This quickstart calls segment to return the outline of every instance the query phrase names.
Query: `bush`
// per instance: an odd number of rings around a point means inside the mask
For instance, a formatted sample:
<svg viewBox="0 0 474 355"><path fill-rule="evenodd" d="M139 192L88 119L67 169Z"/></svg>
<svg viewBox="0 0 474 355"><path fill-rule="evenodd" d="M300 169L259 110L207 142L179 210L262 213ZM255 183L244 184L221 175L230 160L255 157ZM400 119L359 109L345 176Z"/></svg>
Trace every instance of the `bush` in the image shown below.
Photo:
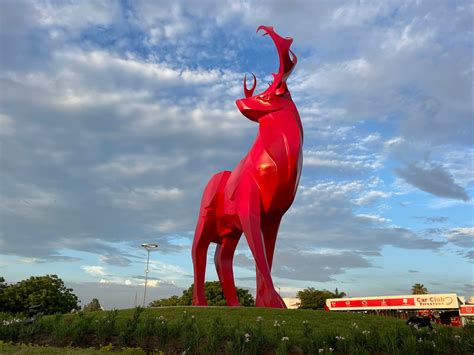
<svg viewBox="0 0 474 355"><path fill-rule="evenodd" d="M110 311L106 312L102 317L99 317L95 323L95 330L94 330L96 337L97 341L101 344L105 344L107 340L115 334L116 324L118 313L117 309Z"/></svg>
<svg viewBox="0 0 474 355"><path fill-rule="evenodd" d="M139 323L139 319L141 314L144 310L144 308L140 307L136 307L132 316L126 320L125 327L119 335L121 345L127 345L125 346L131 345L134 337L134 335Z"/></svg>

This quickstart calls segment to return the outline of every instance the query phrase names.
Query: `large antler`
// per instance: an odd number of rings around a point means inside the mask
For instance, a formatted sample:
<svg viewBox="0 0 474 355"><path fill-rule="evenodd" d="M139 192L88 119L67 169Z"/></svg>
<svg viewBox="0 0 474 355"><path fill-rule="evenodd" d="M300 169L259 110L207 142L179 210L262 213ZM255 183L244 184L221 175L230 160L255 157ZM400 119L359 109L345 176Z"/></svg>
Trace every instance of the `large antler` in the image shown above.
<svg viewBox="0 0 474 355"><path fill-rule="evenodd" d="M271 26L258 26L257 32L263 29L264 33L263 36L268 35L271 37L277 49L280 63L278 73L273 73L273 82L265 92L276 92L276 94L283 94L286 90L286 81L297 63L297 56L291 51L290 47L294 39L288 37L284 38L277 34ZM244 78L244 92L246 97L252 96L257 83L255 75L252 73L254 80L253 87L249 90L246 86L246 75Z"/></svg>

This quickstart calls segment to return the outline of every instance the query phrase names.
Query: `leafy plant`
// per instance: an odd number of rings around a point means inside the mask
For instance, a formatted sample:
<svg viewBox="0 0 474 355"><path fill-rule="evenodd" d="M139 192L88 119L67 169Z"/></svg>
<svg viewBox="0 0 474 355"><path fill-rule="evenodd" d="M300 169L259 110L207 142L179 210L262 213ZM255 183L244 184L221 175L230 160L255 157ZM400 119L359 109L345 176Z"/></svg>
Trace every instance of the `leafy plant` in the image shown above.
<svg viewBox="0 0 474 355"><path fill-rule="evenodd" d="M156 317L151 316L147 316L139 322L135 331L135 337L143 348L148 349L150 348L153 341L153 338L155 334L156 324L157 322Z"/></svg>
<svg viewBox="0 0 474 355"><path fill-rule="evenodd" d="M118 314L118 310L114 308L114 310L106 312L103 316L99 317L95 323L95 333L97 341L101 344L105 343L115 332L116 322Z"/></svg>
<svg viewBox="0 0 474 355"><path fill-rule="evenodd" d="M87 335L91 333L93 328L92 325L94 321L98 323L98 319L94 319L94 317L90 317L86 316L83 312L79 312L75 317L70 327L71 329L71 336L72 340L75 345L83 345L87 344Z"/></svg>
<svg viewBox="0 0 474 355"><path fill-rule="evenodd" d="M119 336L121 344L129 346L132 343L133 337L139 323L139 320L140 316L144 310L144 308L140 307L136 307L132 316L126 320L124 329L120 332Z"/></svg>

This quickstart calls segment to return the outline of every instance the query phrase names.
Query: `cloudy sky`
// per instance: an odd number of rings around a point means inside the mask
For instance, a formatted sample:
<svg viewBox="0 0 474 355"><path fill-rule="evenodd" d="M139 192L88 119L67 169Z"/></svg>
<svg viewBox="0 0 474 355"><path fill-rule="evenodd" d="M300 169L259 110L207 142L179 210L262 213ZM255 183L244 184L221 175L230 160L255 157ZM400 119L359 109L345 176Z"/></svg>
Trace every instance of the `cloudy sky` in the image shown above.
<svg viewBox="0 0 474 355"><path fill-rule="evenodd" d="M258 126L241 115L233 102L243 96L242 77L253 71L259 80L258 90L263 90L279 63L272 41L255 33L258 24L273 25L281 35L294 37L293 50L300 60L287 84L301 115L305 132L303 173L295 204L285 216L279 236L273 270L274 282L284 296L294 296L297 290L308 287L344 290L349 296L407 294L413 282L423 282L429 291L473 294L474 181L473 116L473 33L474 7L470 1L264 1L35 1L1 0L0 75L1 202L0 207L0 272L11 284L32 275L57 274L80 296L83 304L98 296L105 308L133 306L136 296L141 301L146 252L138 246L144 242L157 242L160 250L152 253L149 300L180 293L192 283L191 244L201 193L209 177L215 172L232 169L245 154L255 136ZM236 285L254 290L254 266L245 240L241 240L235 260ZM207 280L216 279L210 248Z"/></svg>

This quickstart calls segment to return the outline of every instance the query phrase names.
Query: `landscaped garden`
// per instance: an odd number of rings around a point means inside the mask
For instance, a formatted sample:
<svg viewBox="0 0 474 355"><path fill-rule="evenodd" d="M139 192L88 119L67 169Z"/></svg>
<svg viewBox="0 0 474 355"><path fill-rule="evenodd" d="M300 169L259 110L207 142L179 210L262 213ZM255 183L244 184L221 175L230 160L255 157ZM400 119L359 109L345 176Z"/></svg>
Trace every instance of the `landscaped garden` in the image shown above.
<svg viewBox="0 0 474 355"><path fill-rule="evenodd" d="M465 354L474 352L474 331L472 327L457 328L437 326L432 330L425 328L419 329L407 326L403 320L387 317L379 317L365 314L335 313L311 310L284 310L249 307L243 308L213 307L165 307L161 308L137 308L133 309L44 316L37 318L32 324L28 325L8 314L0 314L0 353L47 354L61 353L82 354L109 351L116 351L120 353L185 353L214 354L219 353L236 354L285 353L324 354L334 353L343 354Z"/></svg>

